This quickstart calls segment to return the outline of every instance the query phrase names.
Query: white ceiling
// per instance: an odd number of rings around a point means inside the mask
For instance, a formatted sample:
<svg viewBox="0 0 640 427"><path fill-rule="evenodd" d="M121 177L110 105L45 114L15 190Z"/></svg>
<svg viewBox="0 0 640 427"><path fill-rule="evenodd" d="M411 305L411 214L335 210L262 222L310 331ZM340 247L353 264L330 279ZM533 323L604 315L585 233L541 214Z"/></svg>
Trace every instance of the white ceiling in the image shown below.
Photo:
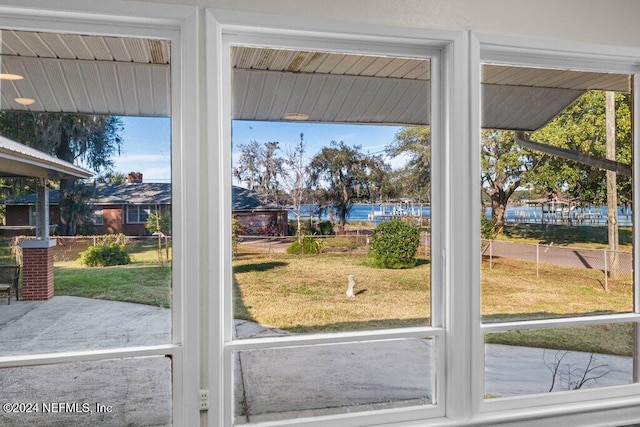
<svg viewBox="0 0 640 427"><path fill-rule="evenodd" d="M287 113L308 114L308 121L316 122L409 125L430 123L430 61L424 59L374 56L247 47L233 47L231 60L232 72L232 118L238 120L282 121ZM170 116L170 43L160 40L38 33L1 30L1 72L25 75L24 81L0 80L0 108L11 110L153 116ZM482 126L486 128L529 130L540 128L587 90L596 89L630 92L629 76L623 75L506 66L487 64L482 67ZM26 96L37 101L28 107L17 104L13 99Z"/></svg>
<svg viewBox="0 0 640 427"><path fill-rule="evenodd" d="M0 108L7 110L58 112L78 112L98 114L155 116L170 116L170 45L167 41L143 39L88 36L67 34L39 33L1 30L0 60L2 73L10 73L25 76L23 80L12 81L0 80ZM35 103L29 106L20 105L14 101L17 97L35 98Z"/></svg>

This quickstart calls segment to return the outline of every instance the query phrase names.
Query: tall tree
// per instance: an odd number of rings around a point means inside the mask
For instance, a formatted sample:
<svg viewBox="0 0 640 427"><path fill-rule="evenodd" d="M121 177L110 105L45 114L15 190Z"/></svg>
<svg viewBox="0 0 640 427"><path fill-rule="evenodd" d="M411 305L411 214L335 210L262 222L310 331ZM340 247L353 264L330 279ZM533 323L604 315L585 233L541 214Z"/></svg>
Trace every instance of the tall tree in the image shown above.
<svg viewBox="0 0 640 427"><path fill-rule="evenodd" d="M278 202L279 196L279 186L284 173L284 166L285 160L277 154L280 149L279 142L271 141L261 144L256 141L252 141L248 144L241 144L237 146L240 151L240 156L236 165L233 170L233 175L237 180L246 184L249 189L258 192L274 202Z"/></svg>
<svg viewBox="0 0 640 427"><path fill-rule="evenodd" d="M521 148L515 141L513 131L483 130L481 134L481 172L482 190L491 201L492 215L497 231L504 225L507 203L515 191L529 182L540 163L542 157L531 151Z"/></svg>
<svg viewBox="0 0 640 427"><path fill-rule="evenodd" d="M607 157L606 150L606 96L604 91L589 91L542 129L532 134L532 139L552 145L603 158ZM591 166L559 158L549 158L548 163L540 169L532 181L536 187L550 192L562 190L567 196L580 199L583 204L598 205L606 205L606 171ZM616 93L615 98L615 160L630 165L632 156L630 98L628 94ZM632 197L630 177L617 176L617 186L620 203L631 203Z"/></svg>
<svg viewBox="0 0 640 427"><path fill-rule="evenodd" d="M310 164L310 184L316 189L323 188L328 201L336 208L340 225L344 229L346 220L355 199L370 198L372 185L381 185L375 178L384 175L378 172L390 170L389 166L385 164L381 156L366 155L361 150L361 146L348 147L343 141L338 142L332 141L329 147L323 147L321 151L312 158Z"/></svg>
<svg viewBox="0 0 640 427"><path fill-rule="evenodd" d="M403 155L410 156L407 164L397 173L402 186L405 197L411 197L423 202L430 203L431 191L431 142L430 127L426 126L411 126L401 128L394 136L394 140L390 145L386 147L387 154L392 157Z"/></svg>
<svg viewBox="0 0 640 427"><path fill-rule="evenodd" d="M0 134L69 162L79 164L96 172L112 168L114 155L120 152L122 141L120 134L123 128L122 123L119 118L113 116L51 113L32 113L5 111L0 113ZM60 181L61 198L60 203L61 216L58 231L64 235L76 234L80 214L84 211L82 193L76 187L75 179L64 179Z"/></svg>

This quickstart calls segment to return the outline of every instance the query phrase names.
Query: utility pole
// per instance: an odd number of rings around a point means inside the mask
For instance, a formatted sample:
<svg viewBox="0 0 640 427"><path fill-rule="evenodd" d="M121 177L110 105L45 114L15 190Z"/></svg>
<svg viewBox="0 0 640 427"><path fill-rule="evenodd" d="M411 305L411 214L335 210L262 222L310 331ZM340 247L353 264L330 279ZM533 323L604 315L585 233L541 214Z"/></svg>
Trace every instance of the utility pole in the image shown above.
<svg viewBox="0 0 640 427"><path fill-rule="evenodd" d="M610 278L617 278L619 270L618 259L619 242L618 235L617 194L617 187L616 172L607 169L606 176L607 200L607 223L608 227L609 257L608 262ZM605 118L606 124L606 158L615 161L616 157L616 130L615 107L615 92L607 91L606 96Z"/></svg>

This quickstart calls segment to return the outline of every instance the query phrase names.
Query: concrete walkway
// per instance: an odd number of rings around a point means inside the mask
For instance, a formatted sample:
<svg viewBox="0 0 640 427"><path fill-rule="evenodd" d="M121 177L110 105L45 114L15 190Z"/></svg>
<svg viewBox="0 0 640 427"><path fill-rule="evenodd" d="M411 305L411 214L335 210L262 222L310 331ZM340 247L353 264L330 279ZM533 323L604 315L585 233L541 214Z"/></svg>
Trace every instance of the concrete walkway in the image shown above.
<svg viewBox="0 0 640 427"><path fill-rule="evenodd" d="M373 409L429 404L434 399L433 340L411 338L407 339L239 352L234 355L234 409L237 423L351 412ZM171 420L171 360L161 357L154 357L4 369L0 370L0 402L66 404L78 404L61 412L59 404L45 413L16 413L0 412L0 426L75 426L168 425ZM11 305L0 305L0 356L161 344L170 342L170 310L145 305L62 296L43 302L12 301ZM552 377L548 367L561 353L543 349L486 345L486 394L490 396L507 396L548 392ZM631 383L632 361L630 357L595 355L591 367L598 366L590 375L604 375L596 381L589 381L585 387ZM571 381L578 379L589 362L589 354L570 352L561 361L555 390L567 390ZM289 335L284 331L238 320L235 325L236 338ZM98 404L111 407L111 412L98 413Z"/></svg>

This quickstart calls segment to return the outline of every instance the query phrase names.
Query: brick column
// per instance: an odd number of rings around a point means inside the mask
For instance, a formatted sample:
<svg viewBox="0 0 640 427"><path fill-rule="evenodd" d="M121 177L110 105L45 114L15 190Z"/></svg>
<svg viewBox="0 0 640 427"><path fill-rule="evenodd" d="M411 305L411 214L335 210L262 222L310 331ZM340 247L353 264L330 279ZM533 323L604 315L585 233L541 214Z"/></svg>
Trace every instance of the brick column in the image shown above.
<svg viewBox="0 0 640 427"><path fill-rule="evenodd" d="M21 242L22 252L22 300L47 300L53 297L54 293L53 249L56 245L56 239L49 239L45 240L26 240Z"/></svg>

